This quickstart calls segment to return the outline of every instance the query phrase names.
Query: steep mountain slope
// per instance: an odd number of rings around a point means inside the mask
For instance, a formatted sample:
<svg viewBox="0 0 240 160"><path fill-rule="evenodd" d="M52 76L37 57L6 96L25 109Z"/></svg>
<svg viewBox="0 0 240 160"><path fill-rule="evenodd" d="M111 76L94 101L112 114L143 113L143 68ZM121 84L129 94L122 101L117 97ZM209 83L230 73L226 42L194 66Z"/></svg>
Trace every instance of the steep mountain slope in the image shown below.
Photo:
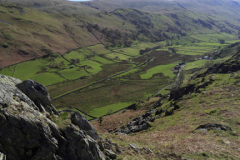
<svg viewBox="0 0 240 160"><path fill-rule="evenodd" d="M58 52L62 54L70 50L85 46L93 45L101 42L107 46L111 45L111 47L122 46L131 46L132 41L138 40L139 41L152 42L170 39L179 38L188 34L197 34L225 32L236 35L239 29L232 23L221 21L205 15L182 10L176 10L172 13L156 14L130 9L118 9L108 13L98 13L93 15L87 14L83 14L72 8L65 10L69 7L65 6L53 8L45 8L45 10L53 10L52 14L37 10L10 4L2 4L0 7L1 12L0 15L1 31L0 46L2 51L1 62L2 67L22 61L38 57L47 54ZM91 8L87 11L83 13L91 13L92 12Z"/></svg>
<svg viewBox="0 0 240 160"><path fill-rule="evenodd" d="M166 160L169 155L173 156L179 155L175 159L200 159L239 159L240 157L238 144L240 135L239 124L239 103L239 97L240 55L240 51L231 58L221 64L217 64L209 68L196 72L190 79L186 79L180 88L171 92L170 97L166 96L158 98L153 98L149 101L136 103L136 108L141 108L135 111L127 111L110 116L103 117L101 123L97 122L93 122L94 125L104 136L113 138L115 142L121 143L126 150L122 158L130 159L137 155L143 159L155 159L165 155ZM133 131L145 123L149 126L141 129L143 130L136 133L125 135L118 133L127 128ZM146 114L142 115L145 109ZM108 132L112 133L109 136ZM147 119L151 117L150 121ZM131 146L133 144L135 148Z"/></svg>

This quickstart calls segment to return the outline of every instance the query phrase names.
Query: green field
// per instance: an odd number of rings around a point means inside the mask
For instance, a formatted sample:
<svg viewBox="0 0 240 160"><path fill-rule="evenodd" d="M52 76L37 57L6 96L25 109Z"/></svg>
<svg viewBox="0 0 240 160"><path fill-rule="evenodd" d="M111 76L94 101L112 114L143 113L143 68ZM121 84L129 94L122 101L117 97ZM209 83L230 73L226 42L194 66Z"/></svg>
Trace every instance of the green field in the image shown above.
<svg viewBox="0 0 240 160"><path fill-rule="evenodd" d="M97 44L97 45L86 47L93 52L97 52L95 53L99 55L105 54L111 52L110 50L109 52L109 50L105 48L105 46L101 44Z"/></svg>
<svg viewBox="0 0 240 160"><path fill-rule="evenodd" d="M128 56L120 53L108 53L110 54L106 54L105 56L111 59L113 59L117 61L128 61L131 57L132 56Z"/></svg>
<svg viewBox="0 0 240 160"><path fill-rule="evenodd" d="M231 34L223 33L217 34L219 33L216 33L212 34L200 34L190 35L188 36L196 40L198 40L204 42L218 42L219 39L226 39L224 40L228 39L232 39L236 38L236 36Z"/></svg>
<svg viewBox="0 0 240 160"><path fill-rule="evenodd" d="M86 66L84 65L88 66L86 68L87 71L94 75L95 74L97 74L100 70L101 72L101 67L103 65L99 63L94 61L88 60L87 61L83 61L81 62L81 66Z"/></svg>
<svg viewBox="0 0 240 160"><path fill-rule="evenodd" d="M187 63L184 69L184 70L188 70L198 68L203 68L207 61L208 62L212 62L209 60L200 60L196 61Z"/></svg>
<svg viewBox="0 0 240 160"><path fill-rule="evenodd" d="M18 64L15 71L14 77L18 78L22 80L30 79L31 77L35 76L35 74L39 71L41 71L41 68L46 65L50 63L46 61L41 59L37 59L35 60L29 61ZM32 67L29 67L30 66Z"/></svg>
<svg viewBox="0 0 240 160"><path fill-rule="evenodd" d="M97 108L89 112L90 115L96 117L100 117L107 114L110 114L117 111L127 107L131 105L132 104L134 103L128 102L121 102L123 103L119 103L113 104L99 108Z"/></svg>
<svg viewBox="0 0 240 160"><path fill-rule="evenodd" d="M70 52L70 53L65 54L64 57L69 60L79 58L80 60L81 61L85 59L85 53L87 56L88 51L87 53L83 52L80 48L79 50L75 50Z"/></svg>
<svg viewBox="0 0 240 160"><path fill-rule="evenodd" d="M89 76L89 74L82 68L79 69L75 67L75 68L68 69L64 69L64 70L58 72L62 75L62 76L68 79L75 79L79 78L83 76Z"/></svg>
<svg viewBox="0 0 240 160"><path fill-rule="evenodd" d="M161 73L165 76L171 78L173 78L175 75L171 69L176 66L177 63L172 63L174 64L163 65L157 66L152 68L148 70L147 70L145 74L141 74L141 78L143 79L147 79L151 78L154 74Z"/></svg>
<svg viewBox="0 0 240 160"><path fill-rule="evenodd" d="M133 69L120 75L119 75L115 77L122 77L126 75L130 75L136 72L140 71L140 69L138 68L134 69Z"/></svg>
<svg viewBox="0 0 240 160"><path fill-rule="evenodd" d="M46 86L56 83L64 81L65 79L58 75L59 74L53 73L44 73L40 74L37 74L30 77L32 78L28 78L34 80Z"/></svg>
<svg viewBox="0 0 240 160"><path fill-rule="evenodd" d="M13 76L14 69L16 65L11 65L13 66L6 67L1 70L0 69L0 74L6 75L9 76Z"/></svg>
<svg viewBox="0 0 240 160"><path fill-rule="evenodd" d="M114 63L114 62L106 59L99 56L95 56L91 58L91 60L96 61L102 64L110 64Z"/></svg>

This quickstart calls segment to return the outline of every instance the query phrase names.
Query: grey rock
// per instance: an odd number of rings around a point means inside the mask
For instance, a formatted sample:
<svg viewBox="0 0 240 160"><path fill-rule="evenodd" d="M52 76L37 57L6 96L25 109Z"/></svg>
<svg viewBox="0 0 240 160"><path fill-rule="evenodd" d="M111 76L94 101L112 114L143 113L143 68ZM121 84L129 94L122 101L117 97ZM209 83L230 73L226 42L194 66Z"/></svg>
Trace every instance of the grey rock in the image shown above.
<svg viewBox="0 0 240 160"><path fill-rule="evenodd" d="M0 160L6 160L6 156L2 153L0 151Z"/></svg>
<svg viewBox="0 0 240 160"><path fill-rule="evenodd" d="M158 109L155 113L155 115L161 115L159 114L163 113L163 111L161 107L160 109Z"/></svg>
<svg viewBox="0 0 240 160"><path fill-rule="evenodd" d="M97 140L99 139L99 136L96 130L88 121L84 115L79 113L80 112L74 112L71 116L71 122L76 125L83 130L90 136L94 139Z"/></svg>
<svg viewBox="0 0 240 160"><path fill-rule="evenodd" d="M75 125L70 122L66 127L60 129L54 122L50 120L49 115L42 110L32 101L33 99L38 100L45 110L51 114L55 113L53 106L49 107L50 103L49 94L45 92L44 88L40 89L32 88L36 83L24 85L17 79L10 77L0 75L0 127L1 125L0 134L0 152L6 156L8 160L49 160L93 160L97 159L101 160L105 159L103 154L100 150L96 140L93 137L91 133L96 133L96 131L89 123L84 116L77 116L76 123L79 122L84 123L80 125ZM36 94L30 98L25 96L30 93ZM71 117L78 115L77 113L68 112L72 115ZM32 89L41 92L41 93L33 93L36 91L28 91ZM17 84L22 84L19 90L16 86ZM28 87L32 85L32 87L25 89L23 86ZM51 115L58 119L58 115ZM26 92L27 94L24 94L21 90ZM40 101L45 99L45 102ZM42 88L42 85L38 86ZM39 94L39 97L36 96Z"/></svg>
<svg viewBox="0 0 240 160"><path fill-rule="evenodd" d="M205 124L203 125L198 126L195 130L198 131L203 131L216 130L231 131L233 130L228 126L227 125L215 124Z"/></svg>
<svg viewBox="0 0 240 160"><path fill-rule="evenodd" d="M140 154L141 153L136 145L132 144L129 144L129 145L136 153Z"/></svg>
<svg viewBox="0 0 240 160"><path fill-rule="evenodd" d="M106 155L112 159L116 159L117 157L117 155L111 150L106 149L105 152Z"/></svg>
<svg viewBox="0 0 240 160"><path fill-rule="evenodd" d="M44 86L33 80L26 80L21 83L17 84L18 89L19 89L27 96L32 100L42 113L43 112L47 112L51 114L57 114L58 116L58 113L55 108L52 104L51 101L50 96L47 90Z"/></svg>
<svg viewBox="0 0 240 160"><path fill-rule="evenodd" d="M151 125L147 122L153 122L155 119L155 115L153 110L151 110L147 112L143 115L134 119L127 124L128 125L123 125L119 131L118 132L125 134L130 134L145 130L147 130L150 126Z"/></svg>
<svg viewBox="0 0 240 160"><path fill-rule="evenodd" d="M106 160L111 160L107 155Z"/></svg>

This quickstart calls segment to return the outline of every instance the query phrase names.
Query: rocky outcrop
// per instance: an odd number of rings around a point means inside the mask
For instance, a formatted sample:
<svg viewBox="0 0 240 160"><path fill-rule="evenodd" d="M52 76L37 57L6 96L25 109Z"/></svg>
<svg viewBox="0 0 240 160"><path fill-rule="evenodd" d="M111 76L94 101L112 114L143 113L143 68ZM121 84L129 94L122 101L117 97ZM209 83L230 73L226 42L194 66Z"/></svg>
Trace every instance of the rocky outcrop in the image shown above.
<svg viewBox="0 0 240 160"><path fill-rule="evenodd" d="M99 147L98 142L99 137L96 131L86 119L85 117L77 112L63 112L60 114L57 113L55 108L51 104L49 95L45 87L34 81L28 80L24 82L14 78L0 75L0 127L1 125L0 134L0 152L4 154L8 160L66 160L101 160L105 159L103 154Z"/></svg>
<svg viewBox="0 0 240 160"><path fill-rule="evenodd" d="M46 88L42 85L35 81L31 80L27 80L18 84L17 85L18 89L19 89L34 102L41 112L47 112L51 114L58 114L55 108L51 103L50 95L49 94Z"/></svg>
<svg viewBox="0 0 240 160"><path fill-rule="evenodd" d="M84 133L86 133L94 139L97 140L99 140L99 138L98 134L96 130L88 121L85 116L81 114L78 112L74 112L71 116L71 122L76 125L80 128L86 132Z"/></svg>
<svg viewBox="0 0 240 160"><path fill-rule="evenodd" d="M231 131L233 130L228 126L227 125L215 124L205 124L203 125L198 126L195 130L198 131L205 131L216 130Z"/></svg>
<svg viewBox="0 0 240 160"><path fill-rule="evenodd" d="M0 151L0 160L6 160L6 156L2 153Z"/></svg>
<svg viewBox="0 0 240 160"><path fill-rule="evenodd" d="M125 134L129 134L137 132L144 130L147 130L150 126L149 121L153 122L155 119L155 113L153 110L149 111L143 115L134 119L126 125L123 125L120 130L113 131L116 133L119 132Z"/></svg>

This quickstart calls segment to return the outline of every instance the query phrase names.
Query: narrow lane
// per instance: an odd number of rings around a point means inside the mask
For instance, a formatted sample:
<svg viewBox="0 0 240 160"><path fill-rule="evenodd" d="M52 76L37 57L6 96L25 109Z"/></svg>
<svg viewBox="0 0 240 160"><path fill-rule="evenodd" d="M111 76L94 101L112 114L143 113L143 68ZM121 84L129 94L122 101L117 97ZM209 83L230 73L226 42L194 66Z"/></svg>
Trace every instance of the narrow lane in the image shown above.
<svg viewBox="0 0 240 160"><path fill-rule="evenodd" d="M185 64L182 68L181 66L181 69L178 74L176 80L172 83L166 86L161 89L156 93L155 92L154 96L158 95L161 91L171 86L176 83L179 79L180 74L183 69L184 69L186 65Z"/></svg>

